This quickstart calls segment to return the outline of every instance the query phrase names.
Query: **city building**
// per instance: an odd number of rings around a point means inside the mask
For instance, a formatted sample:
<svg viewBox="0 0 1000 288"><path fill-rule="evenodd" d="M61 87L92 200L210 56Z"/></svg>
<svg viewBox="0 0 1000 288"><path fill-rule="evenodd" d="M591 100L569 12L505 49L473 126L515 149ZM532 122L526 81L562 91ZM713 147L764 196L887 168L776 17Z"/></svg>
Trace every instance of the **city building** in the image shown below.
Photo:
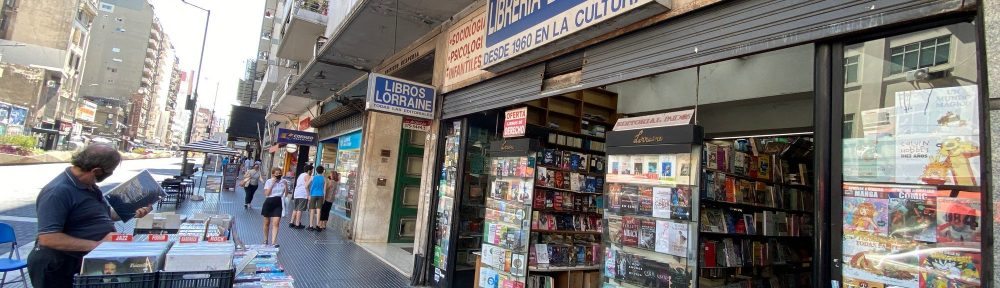
<svg viewBox="0 0 1000 288"><path fill-rule="evenodd" d="M39 139L39 149L57 149L67 141L71 133L78 133L83 126L75 121L79 101L78 94L91 38L92 27L97 11L97 1L36 0L32 1L3 1L0 11L0 72L0 124L0 134L17 134L32 135Z"/></svg>
<svg viewBox="0 0 1000 288"><path fill-rule="evenodd" d="M242 79L238 80L237 95L237 99L241 106L253 107L255 98L257 95L256 90L262 82L257 78L262 78L264 71L260 71L261 77L256 77L257 74L256 69L256 59L251 59L246 62L246 73Z"/></svg>
<svg viewBox="0 0 1000 288"><path fill-rule="evenodd" d="M194 120L193 131L191 135L191 143L211 138L212 134L213 124L213 114L211 110L207 108L199 107L195 116Z"/></svg>

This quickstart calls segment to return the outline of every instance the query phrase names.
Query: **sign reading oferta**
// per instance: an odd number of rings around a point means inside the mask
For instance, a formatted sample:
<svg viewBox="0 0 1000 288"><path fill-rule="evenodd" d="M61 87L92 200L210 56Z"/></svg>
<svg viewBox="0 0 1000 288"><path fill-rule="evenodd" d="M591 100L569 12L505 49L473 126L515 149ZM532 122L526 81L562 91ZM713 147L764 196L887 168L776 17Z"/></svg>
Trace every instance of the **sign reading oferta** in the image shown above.
<svg viewBox="0 0 1000 288"><path fill-rule="evenodd" d="M433 119L435 106L436 94L434 87L419 83L391 77L375 73L371 73L369 77L367 101L365 109L382 111L399 115L428 119Z"/></svg>
<svg viewBox="0 0 1000 288"><path fill-rule="evenodd" d="M489 10L486 25L486 48L483 55L483 67L489 67L523 53L530 51L568 36L588 29L596 25L651 3L670 3L670 1L646 0L488 0ZM611 27L603 27L610 29L618 28L632 23L622 23ZM661 12L668 7L657 4Z"/></svg>

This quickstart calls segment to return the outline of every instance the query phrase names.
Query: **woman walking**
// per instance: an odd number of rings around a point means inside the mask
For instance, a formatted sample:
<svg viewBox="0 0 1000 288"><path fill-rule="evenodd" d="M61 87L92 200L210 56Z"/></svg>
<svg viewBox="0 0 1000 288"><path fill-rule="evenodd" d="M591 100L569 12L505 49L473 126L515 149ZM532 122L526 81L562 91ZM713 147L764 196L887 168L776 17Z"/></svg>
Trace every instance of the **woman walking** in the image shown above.
<svg viewBox="0 0 1000 288"><path fill-rule="evenodd" d="M264 244L270 244L277 247L277 236L282 210L282 195L288 193L288 185L287 181L281 178L282 172L281 168L273 168L271 171L271 177L265 182L264 191L266 198L261 209L261 214L264 218L263 224L264 240ZM268 241L268 236L270 236L270 241Z"/></svg>
<svg viewBox="0 0 1000 288"><path fill-rule="evenodd" d="M245 194L245 208L250 208L251 203L254 195L259 185L259 181L263 180L262 176L259 170L259 164L255 164L250 169L245 172L243 186Z"/></svg>

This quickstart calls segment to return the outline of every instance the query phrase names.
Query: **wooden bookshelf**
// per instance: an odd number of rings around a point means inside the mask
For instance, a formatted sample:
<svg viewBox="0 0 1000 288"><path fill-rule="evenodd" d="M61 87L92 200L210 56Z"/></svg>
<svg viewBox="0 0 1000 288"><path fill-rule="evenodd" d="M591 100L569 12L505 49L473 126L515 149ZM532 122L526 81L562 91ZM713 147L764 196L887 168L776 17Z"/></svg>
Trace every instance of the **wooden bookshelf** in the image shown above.
<svg viewBox="0 0 1000 288"><path fill-rule="evenodd" d="M731 208L738 209L755 210L759 211L762 210L766 210L780 212L784 212L794 214L813 214L809 211L799 210L781 208L758 205L743 203L735 203L731 202L721 201L706 199L700 199L700 204L704 206L716 208Z"/></svg>
<svg viewBox="0 0 1000 288"><path fill-rule="evenodd" d="M531 266L528 267L529 271L536 272L559 272L574 271L578 271L599 270L603 267L599 265L593 265L591 266L579 266L561 267L555 266L557 267L550 267L542 268Z"/></svg>

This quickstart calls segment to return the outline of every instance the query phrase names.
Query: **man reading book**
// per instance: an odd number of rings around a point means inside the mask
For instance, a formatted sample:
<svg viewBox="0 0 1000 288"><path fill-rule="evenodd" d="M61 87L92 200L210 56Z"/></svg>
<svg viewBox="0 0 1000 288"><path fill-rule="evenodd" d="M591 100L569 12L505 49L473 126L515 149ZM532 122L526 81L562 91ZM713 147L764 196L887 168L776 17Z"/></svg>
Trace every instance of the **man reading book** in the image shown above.
<svg viewBox="0 0 1000 288"><path fill-rule="evenodd" d="M107 202L96 184L110 177L121 161L121 156L115 148L105 144L93 144L73 156L71 166L42 188L36 200L38 234L35 248L27 258L29 277L34 287L72 287L73 275L81 270L82 257L115 231L114 221L119 221L118 216ZM151 211L151 207L142 207L135 211L135 217L143 217Z"/></svg>

